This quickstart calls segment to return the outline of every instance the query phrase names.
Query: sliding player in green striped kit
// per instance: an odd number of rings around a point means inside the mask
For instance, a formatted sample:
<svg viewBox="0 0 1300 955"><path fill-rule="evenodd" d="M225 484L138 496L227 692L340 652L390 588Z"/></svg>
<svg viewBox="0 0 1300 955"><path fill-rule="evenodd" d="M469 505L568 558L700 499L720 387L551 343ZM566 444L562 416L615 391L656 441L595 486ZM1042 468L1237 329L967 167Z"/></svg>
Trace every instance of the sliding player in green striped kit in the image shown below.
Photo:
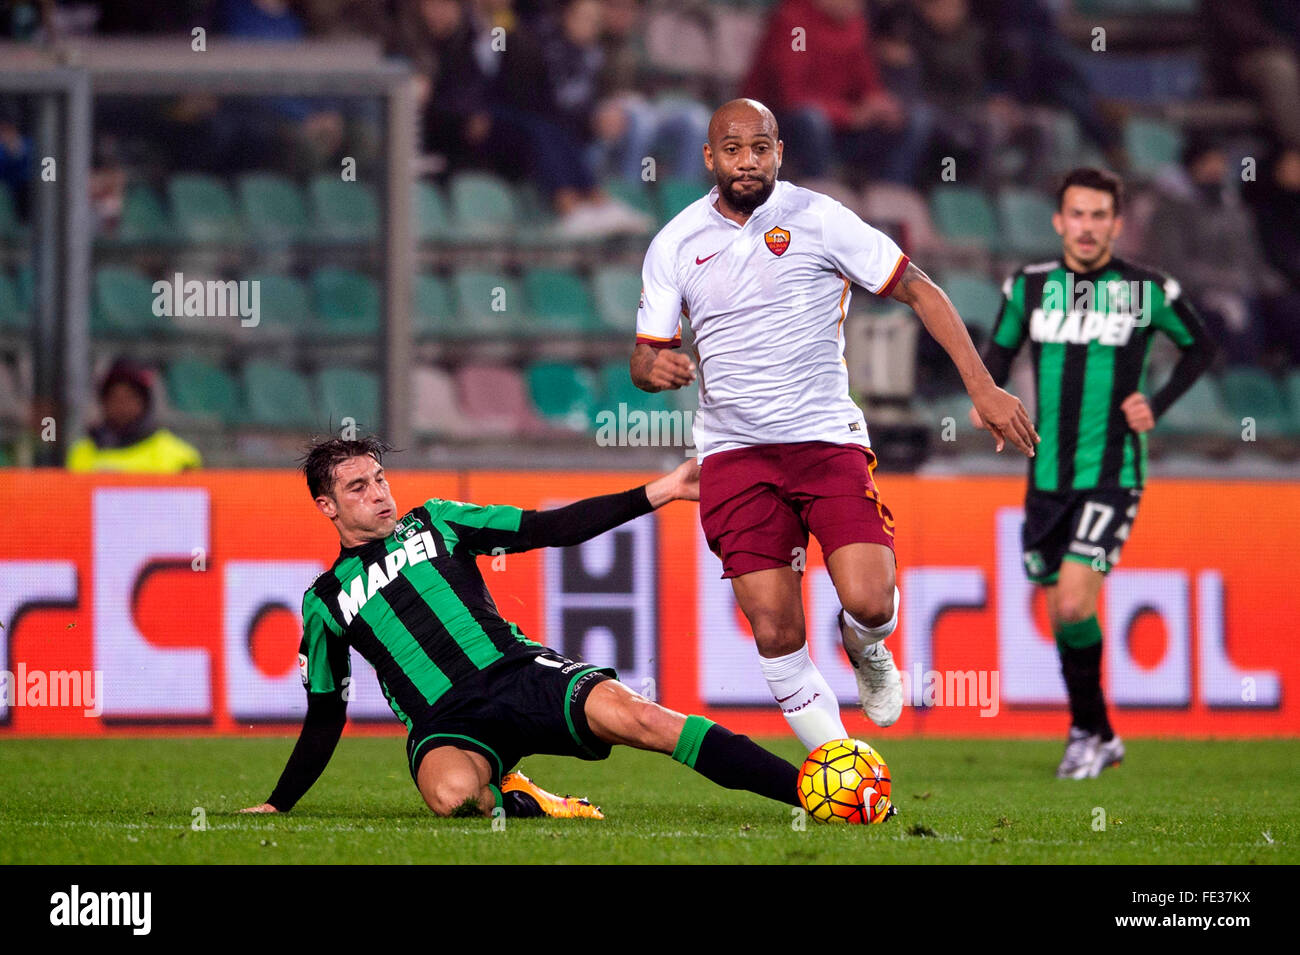
<svg viewBox="0 0 1300 955"><path fill-rule="evenodd" d="M570 660L533 641L500 615L477 565L476 557L579 544L674 500L698 500L698 464L692 459L647 485L545 511L432 499L399 515L381 463L388 446L374 438L317 442L304 457L303 468L316 508L335 525L342 546L336 562L305 592L299 666L309 700L301 734L276 788L266 802L245 812L287 812L323 773L342 733L351 686L350 647L373 666L392 710L408 729L407 766L426 804L436 815L489 814L499 806L507 816L604 817L587 799L552 795L513 769L521 758L534 754L570 755L587 760L606 759L614 743L663 752L723 787L748 790L796 806L797 767L701 716L685 716L655 704L618 681L612 669Z"/></svg>
<svg viewBox="0 0 1300 955"><path fill-rule="evenodd" d="M997 384L1007 381L1015 354L1028 340L1036 380L1038 448L1030 463L1022 539L1025 570L1034 583L1044 587L1068 695L1072 722L1058 778L1090 778L1123 760L1125 747L1109 722L1101 681L1102 634L1096 614L1103 578L1116 563L1136 517L1147 470L1147 432L1209 365L1214 350L1198 317L1173 277L1115 258L1111 249L1122 228L1123 187L1118 177L1099 169L1081 168L1068 173L1059 189L1053 224L1063 242L1061 259L1025 267L1006 281L1001 311L983 359ZM1148 356L1156 331L1165 334L1180 348L1181 356L1164 385L1148 400ZM978 428L984 425L973 408L970 419Z"/></svg>

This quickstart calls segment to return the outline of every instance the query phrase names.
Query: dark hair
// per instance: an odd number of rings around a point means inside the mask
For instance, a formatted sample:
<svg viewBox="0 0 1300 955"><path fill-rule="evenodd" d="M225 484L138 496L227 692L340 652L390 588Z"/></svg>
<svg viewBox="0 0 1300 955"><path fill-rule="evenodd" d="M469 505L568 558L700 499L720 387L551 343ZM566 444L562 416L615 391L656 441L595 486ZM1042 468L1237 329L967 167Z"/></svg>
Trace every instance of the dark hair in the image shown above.
<svg viewBox="0 0 1300 955"><path fill-rule="evenodd" d="M352 457L368 455L380 463L384 454L395 449L376 436L365 436L357 439L346 439L335 437L318 439L307 446L299 462L300 468L306 477L308 487L313 499L323 494L333 493L334 471L338 464Z"/></svg>
<svg viewBox="0 0 1300 955"><path fill-rule="evenodd" d="M1063 179L1057 191L1057 204L1058 212L1062 207L1064 195L1067 189L1073 186L1088 188L1109 193L1113 200L1113 211L1116 216L1121 214L1124 201L1124 188L1122 179L1117 175L1108 171L1092 167L1078 167L1068 172Z"/></svg>

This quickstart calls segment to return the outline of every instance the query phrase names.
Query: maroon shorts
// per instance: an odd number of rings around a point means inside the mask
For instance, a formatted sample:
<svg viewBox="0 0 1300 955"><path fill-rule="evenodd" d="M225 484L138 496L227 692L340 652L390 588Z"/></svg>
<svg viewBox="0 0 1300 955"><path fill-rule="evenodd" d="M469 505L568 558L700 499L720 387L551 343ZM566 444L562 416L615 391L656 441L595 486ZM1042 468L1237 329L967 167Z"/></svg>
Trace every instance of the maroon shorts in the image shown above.
<svg viewBox="0 0 1300 955"><path fill-rule="evenodd" d="M700 467L700 520L710 548L723 559L725 579L760 570L792 565L799 553L796 548L806 549L810 533L816 537L826 557L844 544L860 542L878 543L893 549L894 521L888 508L880 501L872 475L877 459L868 447L820 442L804 442L746 447L707 455Z"/></svg>

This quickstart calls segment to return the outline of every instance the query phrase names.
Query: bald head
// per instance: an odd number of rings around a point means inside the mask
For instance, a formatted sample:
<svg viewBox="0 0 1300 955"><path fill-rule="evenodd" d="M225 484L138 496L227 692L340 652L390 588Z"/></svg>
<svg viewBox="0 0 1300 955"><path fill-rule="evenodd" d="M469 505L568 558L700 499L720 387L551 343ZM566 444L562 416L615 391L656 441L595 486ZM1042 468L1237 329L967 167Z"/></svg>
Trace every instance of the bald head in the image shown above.
<svg viewBox="0 0 1300 955"><path fill-rule="evenodd" d="M739 98L727 102L717 109L711 118L708 129L708 139L711 146L716 150L723 139L730 135L738 137L742 134L763 133L770 135L774 143L779 139L779 132L776 120L772 112L762 103L754 99Z"/></svg>

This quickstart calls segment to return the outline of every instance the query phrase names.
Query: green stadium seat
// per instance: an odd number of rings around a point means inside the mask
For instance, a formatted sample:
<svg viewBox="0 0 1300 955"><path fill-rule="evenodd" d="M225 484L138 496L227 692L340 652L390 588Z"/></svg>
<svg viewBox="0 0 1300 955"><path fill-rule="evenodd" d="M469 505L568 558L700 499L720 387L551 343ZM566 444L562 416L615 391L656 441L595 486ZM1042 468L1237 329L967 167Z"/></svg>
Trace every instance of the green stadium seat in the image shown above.
<svg viewBox="0 0 1300 955"><path fill-rule="evenodd" d="M1001 227L1001 249L1008 254L1032 258L1048 258L1060 252L1060 238L1052 227L1052 216L1056 210L1051 200L1041 193L1024 189L1007 189L1000 194L997 201Z"/></svg>
<svg viewBox="0 0 1300 955"><path fill-rule="evenodd" d="M0 184L0 239L17 239L23 232L23 226L19 221L12 196L8 188Z"/></svg>
<svg viewBox="0 0 1300 955"><path fill-rule="evenodd" d="M636 410L650 412L671 412L678 409L671 397L671 391L653 393L642 391L631 382L628 360L616 359L603 363L598 372L600 408L610 410L617 414L620 404L626 404L629 412Z"/></svg>
<svg viewBox="0 0 1300 955"><path fill-rule="evenodd" d="M34 305L35 289L35 279L34 270L31 265L22 265L17 269L15 284L19 297L20 305L30 313Z"/></svg>
<svg viewBox="0 0 1300 955"><path fill-rule="evenodd" d="M457 272L453 279L453 286L457 319L452 335L459 338L471 338L520 335L525 328L525 297L518 281L502 273L470 269Z"/></svg>
<svg viewBox="0 0 1300 955"><path fill-rule="evenodd" d="M0 331L16 331L24 329L30 325L30 312L23 305L17 286L4 273L0 271Z"/></svg>
<svg viewBox="0 0 1300 955"><path fill-rule="evenodd" d="M635 334L636 315L641 289L641 273L633 266L605 266L596 270L592 282L596 313L600 323L606 329L631 336Z"/></svg>
<svg viewBox="0 0 1300 955"><path fill-rule="evenodd" d="M1257 435L1263 437L1273 437L1286 431L1289 423L1285 397L1282 389L1276 380L1265 372L1252 368L1232 368L1221 375L1220 386L1224 404L1238 428L1244 427L1241 422L1246 418L1254 419Z"/></svg>
<svg viewBox="0 0 1300 955"><path fill-rule="evenodd" d="M124 198L122 215L115 239L125 243L149 243L173 241L175 237L174 229L161 199L153 188L144 183L137 182L128 186Z"/></svg>
<svg viewBox="0 0 1300 955"><path fill-rule="evenodd" d="M660 183L658 193L660 218L664 223L670 220L692 203L708 193L710 188L694 178L668 178Z"/></svg>
<svg viewBox="0 0 1300 955"><path fill-rule="evenodd" d="M415 276L412 293L413 303L413 330L417 338L421 340L445 336L456 327L456 312L451 291L447 283L436 274L422 273Z"/></svg>
<svg viewBox="0 0 1300 955"><path fill-rule="evenodd" d="M96 271L94 279L94 294L91 325L93 333L117 337L138 337L165 330L172 319L155 316L153 312L154 294L152 288L153 282L138 271L127 267L103 266Z"/></svg>
<svg viewBox="0 0 1300 955"><path fill-rule="evenodd" d="M226 425L237 425L242 420L243 412L238 386L234 378L219 367L206 361L192 358L184 358L171 362L166 368L164 377L169 401L173 408L185 414L216 419Z"/></svg>
<svg viewBox="0 0 1300 955"><path fill-rule="evenodd" d="M366 242L374 240L379 234L379 210L374 191L367 183L356 181L345 181L333 174L321 174L312 179L309 187L310 199L315 225L319 236L327 240L341 242Z"/></svg>
<svg viewBox="0 0 1300 955"><path fill-rule="evenodd" d="M315 404L308 379L293 369L278 362L263 360L251 360L242 367L242 382L248 420L254 425L277 430L310 428L316 426Z"/></svg>
<svg viewBox="0 0 1300 955"><path fill-rule="evenodd" d="M1284 388L1289 415L1288 432L1291 436L1300 436L1300 370L1290 371L1287 376Z"/></svg>
<svg viewBox="0 0 1300 955"><path fill-rule="evenodd" d="M376 282L367 276L352 270L335 267L323 267L312 273L311 282L316 314L320 317L322 329L327 335L345 337L373 337L380 331L380 291Z"/></svg>
<svg viewBox="0 0 1300 955"><path fill-rule="evenodd" d="M283 274L266 272L257 272L244 275L243 279L258 282L261 321L269 327L302 332L309 330L316 322L307 288L300 280Z"/></svg>
<svg viewBox="0 0 1300 955"><path fill-rule="evenodd" d="M234 242L240 239L241 225L232 196L224 183L212 176L200 174L181 174L172 177L167 186L168 195L177 228L185 239L195 242Z"/></svg>
<svg viewBox="0 0 1300 955"><path fill-rule="evenodd" d="M949 185L935 186L931 196L930 203L932 219L943 237L954 242L980 245L995 249L999 242L999 232L993 209L983 193L974 188Z"/></svg>
<svg viewBox="0 0 1300 955"><path fill-rule="evenodd" d="M596 382L590 370L561 362L540 362L528 368L525 376L532 401L543 420L553 425L583 432L593 426L597 409Z"/></svg>
<svg viewBox="0 0 1300 955"><path fill-rule="evenodd" d="M1148 178L1164 166L1178 163L1183 143L1182 134L1176 126L1167 122L1139 117L1130 117L1124 126L1124 144L1133 172Z"/></svg>
<svg viewBox="0 0 1300 955"><path fill-rule="evenodd" d="M309 221L303 196L297 185L286 177L268 173L247 173L239 178L237 188L242 215L252 236L259 241L274 243L292 243L300 240L308 233Z"/></svg>
<svg viewBox="0 0 1300 955"><path fill-rule="evenodd" d="M447 243L451 237L450 219L445 201L439 188L432 182L421 180L416 182L414 192L415 200L414 234L420 242Z"/></svg>
<svg viewBox="0 0 1300 955"><path fill-rule="evenodd" d="M611 197L636 210L653 218L657 216L653 197L648 184L639 180L612 179L603 183L603 189Z"/></svg>
<svg viewBox="0 0 1300 955"><path fill-rule="evenodd" d="M523 286L528 317L526 331L533 335L548 335L559 334L581 335L590 333L596 326L595 312L584 280L572 271L547 268L531 268L524 273Z"/></svg>
<svg viewBox="0 0 1300 955"><path fill-rule="evenodd" d="M1155 428L1155 434L1176 436L1204 434L1226 435L1241 429L1224 407L1218 387L1211 377L1202 376L1162 415Z"/></svg>
<svg viewBox="0 0 1300 955"><path fill-rule="evenodd" d="M319 425L337 431L344 418L351 418L359 431L378 431L380 427L380 387L378 377L372 373L348 367L322 368L315 376L316 391L319 397L322 420Z"/></svg>
<svg viewBox="0 0 1300 955"><path fill-rule="evenodd" d="M986 335L991 333L1000 312L1002 296L998 285L982 273L959 271L950 271L942 275L939 284L952 301L958 313L969 328L982 330Z"/></svg>
<svg viewBox="0 0 1300 955"><path fill-rule="evenodd" d="M452 214L452 234L459 240L472 242L502 239L512 234L518 226L521 217L516 198L510 184L495 175L476 172L463 172L452 176L449 191Z"/></svg>

